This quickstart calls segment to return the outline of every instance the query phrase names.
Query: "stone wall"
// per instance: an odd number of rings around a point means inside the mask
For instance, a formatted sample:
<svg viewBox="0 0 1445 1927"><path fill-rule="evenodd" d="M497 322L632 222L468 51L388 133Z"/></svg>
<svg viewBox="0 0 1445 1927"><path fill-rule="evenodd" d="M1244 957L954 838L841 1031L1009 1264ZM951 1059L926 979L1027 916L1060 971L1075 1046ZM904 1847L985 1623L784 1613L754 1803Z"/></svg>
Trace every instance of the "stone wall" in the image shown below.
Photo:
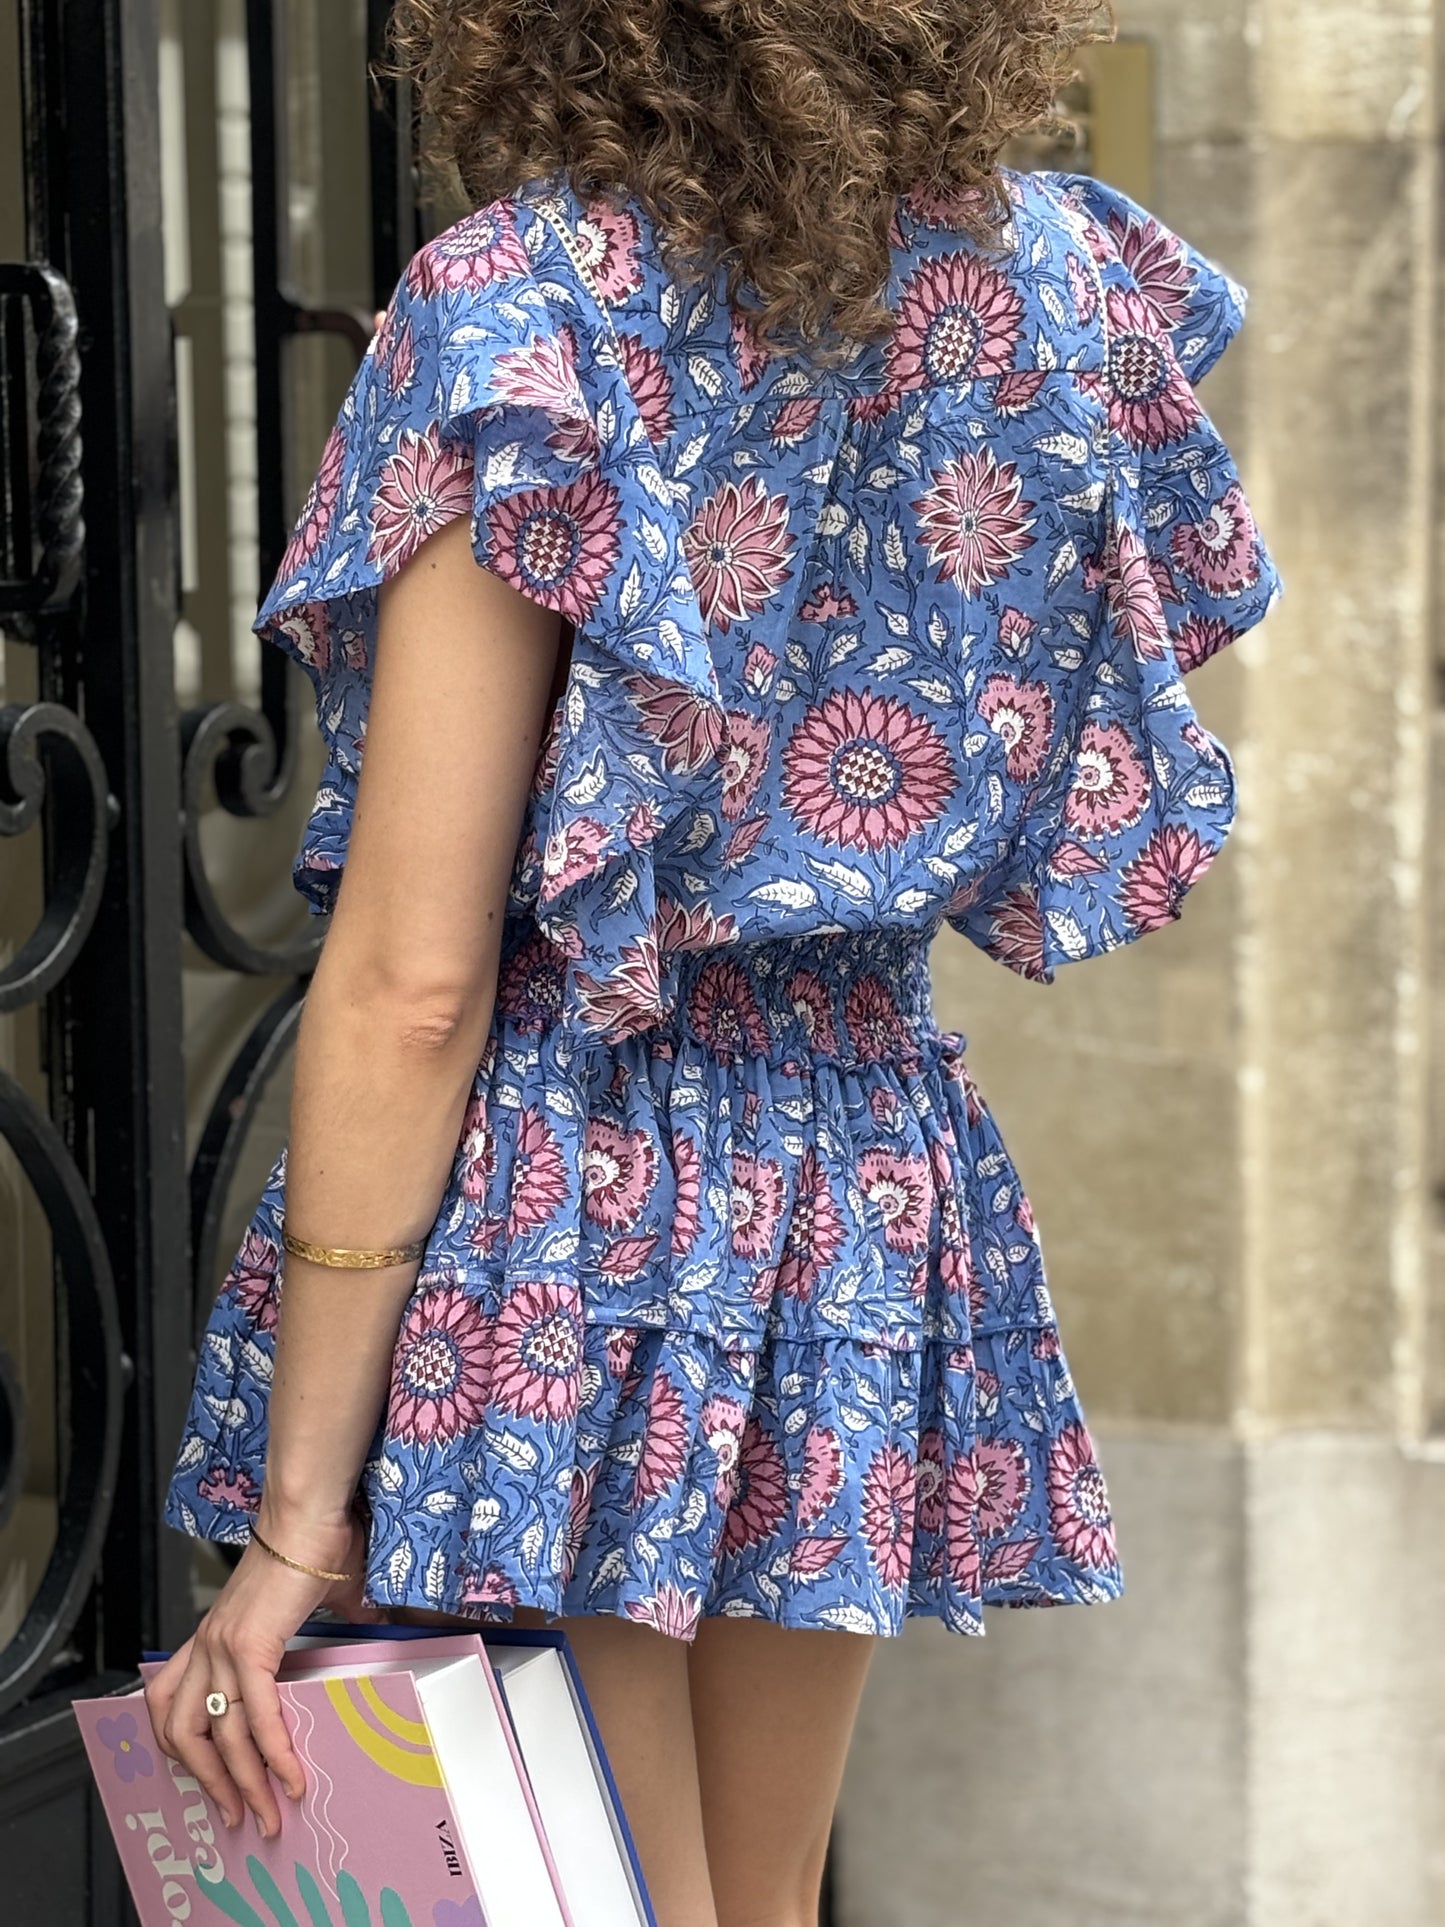
<svg viewBox="0 0 1445 1927"><path fill-rule="evenodd" d="M1427 0L1221 0L1207 9L1131 0L1121 24L1155 46L1155 211L1250 285L1251 320L1204 394L1233 445L1288 587L1265 627L1190 679L1201 714L1235 749L1244 800L1235 835L1177 927L1033 987L947 937L936 951L941 1016L969 1034L971 1062L1031 1190L1071 1364L1102 1452L1118 1518L1128 1594L1106 1609L992 1614L982 1643L922 1623L878 1652L843 1799L838 1852L842 1927L953 1927L1000 1918L1028 1927L1436 1927L1445 1916L1439 1817L1445 1810L1445 1664L1431 1631L1445 1622L1445 1308L1436 1199L1445 1159L1430 1108L1445 1042L1430 966L1445 936L1430 873L1442 809L1433 614L1439 25Z"/></svg>

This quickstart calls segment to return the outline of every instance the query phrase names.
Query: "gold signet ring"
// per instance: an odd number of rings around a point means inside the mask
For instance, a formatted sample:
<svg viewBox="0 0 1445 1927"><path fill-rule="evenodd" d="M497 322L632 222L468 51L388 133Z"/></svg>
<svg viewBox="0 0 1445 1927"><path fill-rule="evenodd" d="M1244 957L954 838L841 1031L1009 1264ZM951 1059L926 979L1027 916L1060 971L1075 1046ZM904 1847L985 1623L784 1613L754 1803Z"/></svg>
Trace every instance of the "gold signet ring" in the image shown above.
<svg viewBox="0 0 1445 1927"><path fill-rule="evenodd" d="M226 1694L219 1691L213 1691L207 1695L205 1703L208 1714L217 1718L228 1710L230 1702Z"/></svg>

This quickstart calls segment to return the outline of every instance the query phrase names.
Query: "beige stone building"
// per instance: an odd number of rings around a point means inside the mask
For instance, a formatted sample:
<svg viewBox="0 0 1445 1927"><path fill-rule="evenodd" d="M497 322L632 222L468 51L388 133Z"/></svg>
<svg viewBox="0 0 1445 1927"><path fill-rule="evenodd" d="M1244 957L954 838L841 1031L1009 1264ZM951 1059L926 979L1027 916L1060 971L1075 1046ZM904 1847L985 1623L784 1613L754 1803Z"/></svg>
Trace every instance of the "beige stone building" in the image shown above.
<svg viewBox="0 0 1445 1927"><path fill-rule="evenodd" d="M1424 0L1219 0L1207 7L1125 0L1124 46L1108 55L1095 88L1100 170L1129 172L1161 216L1240 275L1253 293L1249 323L1204 394L1235 448L1288 589L1268 623L1191 681L1204 716L1237 752L1244 807L1229 846L1175 928L1039 989L952 941L936 952L945 1019L968 1033L974 1068L1030 1187L1074 1373L1103 1453L1121 1535L1128 1597L1096 1611L991 1615L989 1637L969 1649L925 1623L878 1657L846 1791L838 1851L842 1927L1045 1927L1435 1927L1445 1919L1445 1275L1441 1266L1442 925L1436 844L1445 825L1437 622L1441 15ZM1156 140L1129 138L1145 74Z"/></svg>

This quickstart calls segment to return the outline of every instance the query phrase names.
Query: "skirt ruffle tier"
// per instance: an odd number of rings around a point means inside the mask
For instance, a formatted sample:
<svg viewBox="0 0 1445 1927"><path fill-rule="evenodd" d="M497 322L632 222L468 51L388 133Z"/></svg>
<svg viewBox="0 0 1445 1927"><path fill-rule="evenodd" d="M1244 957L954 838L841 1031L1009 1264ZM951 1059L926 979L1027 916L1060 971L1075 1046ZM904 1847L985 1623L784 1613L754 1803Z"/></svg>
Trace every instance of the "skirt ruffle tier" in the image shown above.
<svg viewBox="0 0 1445 1927"><path fill-rule="evenodd" d="M1102 1602L1122 1589L1107 1494L1062 1350L1030 1209L1011 1161L963 1063L964 1038L934 1021L926 935L875 931L789 939L687 956L670 1021L615 1043L578 1042L559 1022L563 958L534 931L508 946L489 1051L479 1066L452 1173L398 1337L390 1392L360 1483L370 1523L366 1595L380 1607L424 1607L482 1621L508 1620L519 1603L556 1614L616 1613L689 1639L704 1614L894 1635L909 1615L932 1615L960 1634L983 1631L982 1607ZM166 1522L192 1535L242 1544L264 1480L268 1397L283 1273L284 1147L210 1315L165 1510Z"/></svg>

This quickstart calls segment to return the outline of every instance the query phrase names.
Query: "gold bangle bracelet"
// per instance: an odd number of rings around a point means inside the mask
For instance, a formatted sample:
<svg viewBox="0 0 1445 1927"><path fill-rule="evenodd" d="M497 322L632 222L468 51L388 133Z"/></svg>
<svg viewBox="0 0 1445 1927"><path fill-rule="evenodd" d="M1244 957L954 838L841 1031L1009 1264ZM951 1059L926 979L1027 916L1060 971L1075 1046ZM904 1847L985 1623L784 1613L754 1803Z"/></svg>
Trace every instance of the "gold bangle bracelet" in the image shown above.
<svg viewBox="0 0 1445 1927"><path fill-rule="evenodd" d="M327 1571L294 1559L280 1552L266 1541L252 1523L250 1536L261 1548L280 1563L311 1576L336 1582L348 1581L353 1577L350 1573Z"/></svg>
<svg viewBox="0 0 1445 1927"><path fill-rule="evenodd" d="M423 1236L404 1246L381 1249L357 1249L330 1247L311 1243L283 1229L282 1242L285 1252L313 1262L341 1268L376 1269L420 1258L425 1250L427 1240Z"/></svg>

